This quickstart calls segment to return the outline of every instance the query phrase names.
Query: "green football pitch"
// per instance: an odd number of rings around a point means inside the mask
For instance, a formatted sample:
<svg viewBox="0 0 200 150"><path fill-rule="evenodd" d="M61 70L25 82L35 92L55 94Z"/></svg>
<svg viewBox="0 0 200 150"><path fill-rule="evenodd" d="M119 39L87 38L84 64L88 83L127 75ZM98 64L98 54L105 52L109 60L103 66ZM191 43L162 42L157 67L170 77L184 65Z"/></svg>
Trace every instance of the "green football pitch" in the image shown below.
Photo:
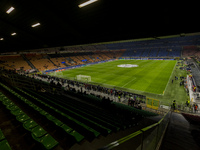
<svg viewBox="0 0 200 150"><path fill-rule="evenodd" d="M73 79L78 75L84 75L91 76L91 79L92 83L95 83L103 86L114 87L122 88L131 90L149 92L147 93L163 94L173 70L176 63L176 61L164 60L166 61L158 60L117 60L115 61L98 64L86 66L74 69L66 70L67 71L52 73L56 76L59 76L65 78L69 78ZM122 64L128 65L126 64L137 65L137 67L126 68L122 67L118 67L118 65L124 65Z"/></svg>
<svg viewBox="0 0 200 150"><path fill-rule="evenodd" d="M176 67L177 61L173 60L117 60L114 61L103 63L92 65L88 65L83 67L72 69L67 70L60 72L55 72L48 74L51 75L56 76L68 79L74 80L77 75L84 75L91 76L91 83L99 85L106 87L113 88L147 96L147 97L157 99L161 101L165 105L169 105L175 99L179 103L185 103L188 97L183 86L180 86L179 84L181 80L174 80L174 76L178 76L178 77L182 76L186 77L187 74L185 70L181 70ZM128 68L118 67L118 65L125 65L129 64L133 65L137 65L137 67ZM172 83L172 79L175 81Z"/></svg>

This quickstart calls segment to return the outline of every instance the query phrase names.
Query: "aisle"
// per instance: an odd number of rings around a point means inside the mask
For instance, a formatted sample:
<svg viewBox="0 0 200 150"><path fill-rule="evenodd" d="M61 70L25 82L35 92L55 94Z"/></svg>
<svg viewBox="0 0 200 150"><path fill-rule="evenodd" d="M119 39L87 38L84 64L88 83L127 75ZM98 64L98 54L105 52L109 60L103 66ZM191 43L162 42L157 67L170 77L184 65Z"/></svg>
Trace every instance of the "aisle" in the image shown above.
<svg viewBox="0 0 200 150"><path fill-rule="evenodd" d="M200 132L199 126L195 126L190 124L182 115L183 114L173 113L172 113L170 122L161 146L160 150L200 150L200 148L195 141L192 133L195 131ZM196 136L195 138L197 138Z"/></svg>

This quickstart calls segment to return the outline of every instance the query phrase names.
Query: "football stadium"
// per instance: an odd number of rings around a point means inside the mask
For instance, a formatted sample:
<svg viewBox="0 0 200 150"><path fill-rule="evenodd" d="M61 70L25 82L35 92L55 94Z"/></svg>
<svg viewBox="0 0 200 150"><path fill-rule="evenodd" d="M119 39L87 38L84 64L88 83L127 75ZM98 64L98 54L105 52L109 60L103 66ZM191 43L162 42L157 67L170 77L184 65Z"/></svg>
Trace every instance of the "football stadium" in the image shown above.
<svg viewBox="0 0 200 150"><path fill-rule="evenodd" d="M42 1L30 2L26 1L2 0L0 4L0 125L0 150L134 150L170 150L177 149L186 150L190 149L195 150L200 149L200 114L198 110L200 105L200 33L195 28L173 32L164 30L171 26L172 20L174 27L182 25L176 15L178 8L138 8L133 10L130 3L116 2L115 8L113 5L114 1L94 0L87 0L48 2ZM187 17L183 11L185 25L190 24ZM153 22L144 28L141 26L150 21ZM142 9L146 15L137 13ZM138 15L132 21L133 13ZM157 29L158 23L163 30ZM158 10L162 16L156 15Z"/></svg>

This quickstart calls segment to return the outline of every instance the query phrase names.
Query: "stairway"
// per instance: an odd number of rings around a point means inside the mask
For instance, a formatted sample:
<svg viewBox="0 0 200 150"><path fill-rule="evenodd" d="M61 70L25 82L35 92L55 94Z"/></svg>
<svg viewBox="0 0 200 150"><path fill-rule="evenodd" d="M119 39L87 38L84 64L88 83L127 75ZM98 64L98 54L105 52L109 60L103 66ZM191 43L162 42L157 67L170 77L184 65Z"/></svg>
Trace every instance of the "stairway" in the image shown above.
<svg viewBox="0 0 200 150"><path fill-rule="evenodd" d="M174 113L172 113L169 125L162 143L160 150L200 150L200 145L198 141L198 144L195 140L200 138L200 137L194 136L194 132L197 133L200 133L200 129L199 128L200 126L193 125L188 122L184 117L182 114Z"/></svg>
<svg viewBox="0 0 200 150"><path fill-rule="evenodd" d="M47 55L47 58L54 66L59 67L51 60L49 55Z"/></svg>
<svg viewBox="0 0 200 150"><path fill-rule="evenodd" d="M31 68L36 70L39 71L32 63L28 60L24 54L21 54L22 58L28 63Z"/></svg>

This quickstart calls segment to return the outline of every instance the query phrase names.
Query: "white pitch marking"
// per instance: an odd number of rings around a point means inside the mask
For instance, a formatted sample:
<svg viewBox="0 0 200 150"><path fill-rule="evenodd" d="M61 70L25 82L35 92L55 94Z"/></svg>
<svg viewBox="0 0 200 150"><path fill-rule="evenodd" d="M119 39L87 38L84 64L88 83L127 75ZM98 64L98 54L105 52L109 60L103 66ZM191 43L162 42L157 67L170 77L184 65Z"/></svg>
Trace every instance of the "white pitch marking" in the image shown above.
<svg viewBox="0 0 200 150"><path fill-rule="evenodd" d="M121 87L124 87L131 82L137 78L134 78L128 82Z"/></svg>
<svg viewBox="0 0 200 150"><path fill-rule="evenodd" d="M162 95L164 95L169 83L172 76L174 72L175 68L177 64L177 60L176 63L173 69L168 81L166 86Z"/></svg>

